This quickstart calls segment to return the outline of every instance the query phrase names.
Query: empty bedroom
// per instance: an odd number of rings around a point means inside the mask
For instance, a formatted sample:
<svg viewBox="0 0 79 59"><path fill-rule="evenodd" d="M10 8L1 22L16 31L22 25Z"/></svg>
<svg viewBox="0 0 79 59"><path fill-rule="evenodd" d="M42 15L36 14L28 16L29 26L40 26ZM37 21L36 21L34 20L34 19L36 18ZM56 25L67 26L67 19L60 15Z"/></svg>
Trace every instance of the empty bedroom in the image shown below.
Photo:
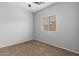
<svg viewBox="0 0 79 59"><path fill-rule="evenodd" d="M79 2L0 2L0 56L79 56L79 26L78 27L79 23Z"/></svg>

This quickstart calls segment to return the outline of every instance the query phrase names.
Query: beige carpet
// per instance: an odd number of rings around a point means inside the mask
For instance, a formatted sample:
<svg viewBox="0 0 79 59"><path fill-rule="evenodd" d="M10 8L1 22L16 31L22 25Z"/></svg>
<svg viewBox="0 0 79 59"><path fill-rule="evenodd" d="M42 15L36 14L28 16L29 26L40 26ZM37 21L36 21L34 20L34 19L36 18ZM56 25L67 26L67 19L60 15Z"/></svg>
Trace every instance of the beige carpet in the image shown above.
<svg viewBox="0 0 79 59"><path fill-rule="evenodd" d="M2 48L0 48L0 55L5 56L78 56L78 54L74 53L61 49L54 46L49 45L44 43L42 43L38 41L33 40L31 41L22 43L11 46Z"/></svg>

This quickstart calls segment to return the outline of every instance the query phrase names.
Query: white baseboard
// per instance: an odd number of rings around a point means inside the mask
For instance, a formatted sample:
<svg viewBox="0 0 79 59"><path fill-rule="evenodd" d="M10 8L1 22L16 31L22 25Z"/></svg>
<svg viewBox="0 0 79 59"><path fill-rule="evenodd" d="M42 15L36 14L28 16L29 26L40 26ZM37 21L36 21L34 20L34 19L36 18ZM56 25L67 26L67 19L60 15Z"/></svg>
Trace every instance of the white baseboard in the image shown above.
<svg viewBox="0 0 79 59"><path fill-rule="evenodd" d="M45 41L37 40L38 41L51 45L52 45L59 48L69 51L75 53L79 54L79 52L74 51L70 49L62 47L58 45L49 43L50 42Z"/></svg>
<svg viewBox="0 0 79 59"><path fill-rule="evenodd" d="M59 48L72 52L79 54L79 52L73 51L73 50L62 47L55 44L52 44L46 41L38 40L36 40L50 45L52 45ZM13 45L18 44L23 42L27 42L33 40L33 39L29 40L26 40L20 41L13 43L2 45L0 47L1 48Z"/></svg>
<svg viewBox="0 0 79 59"><path fill-rule="evenodd" d="M13 42L12 40L11 42L0 45L0 48L6 47L14 45L25 42L31 41L32 39L28 40L24 40Z"/></svg>

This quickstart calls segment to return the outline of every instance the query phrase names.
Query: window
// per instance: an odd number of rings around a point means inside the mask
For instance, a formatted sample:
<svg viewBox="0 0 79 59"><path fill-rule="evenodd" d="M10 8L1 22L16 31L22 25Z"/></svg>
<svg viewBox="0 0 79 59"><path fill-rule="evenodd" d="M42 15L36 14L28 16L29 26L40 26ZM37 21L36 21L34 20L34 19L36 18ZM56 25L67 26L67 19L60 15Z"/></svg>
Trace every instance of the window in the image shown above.
<svg viewBox="0 0 79 59"><path fill-rule="evenodd" d="M56 16L54 15L55 16L44 17L43 20L43 27L44 31L56 31Z"/></svg>

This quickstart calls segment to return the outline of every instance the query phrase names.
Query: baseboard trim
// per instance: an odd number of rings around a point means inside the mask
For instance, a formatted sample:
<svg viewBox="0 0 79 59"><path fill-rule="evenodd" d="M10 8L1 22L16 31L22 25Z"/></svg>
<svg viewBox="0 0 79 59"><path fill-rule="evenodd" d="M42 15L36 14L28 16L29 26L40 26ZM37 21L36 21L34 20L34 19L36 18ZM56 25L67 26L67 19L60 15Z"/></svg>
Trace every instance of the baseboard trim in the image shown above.
<svg viewBox="0 0 79 59"><path fill-rule="evenodd" d="M25 42L28 42L32 40L33 39L29 40L18 41L7 44L5 44L1 46L0 47L1 48L12 46L18 44Z"/></svg>
<svg viewBox="0 0 79 59"><path fill-rule="evenodd" d="M74 53L79 54L79 52L74 51L70 49L59 46L55 44L51 44L48 42L39 40L35 40L43 43L53 46L54 46L58 48L63 49L67 51L73 52Z"/></svg>
<svg viewBox="0 0 79 59"><path fill-rule="evenodd" d="M33 40L34 39L31 40L29 40L18 42L13 44L5 45L1 47L0 48L6 47L14 45L25 42L29 42L32 41L32 40L34 41L38 41L45 44L57 47L58 48L63 49L67 51L73 52L74 53L79 54L79 52L73 51L73 50L62 47L55 44L52 44L46 41L37 40Z"/></svg>

